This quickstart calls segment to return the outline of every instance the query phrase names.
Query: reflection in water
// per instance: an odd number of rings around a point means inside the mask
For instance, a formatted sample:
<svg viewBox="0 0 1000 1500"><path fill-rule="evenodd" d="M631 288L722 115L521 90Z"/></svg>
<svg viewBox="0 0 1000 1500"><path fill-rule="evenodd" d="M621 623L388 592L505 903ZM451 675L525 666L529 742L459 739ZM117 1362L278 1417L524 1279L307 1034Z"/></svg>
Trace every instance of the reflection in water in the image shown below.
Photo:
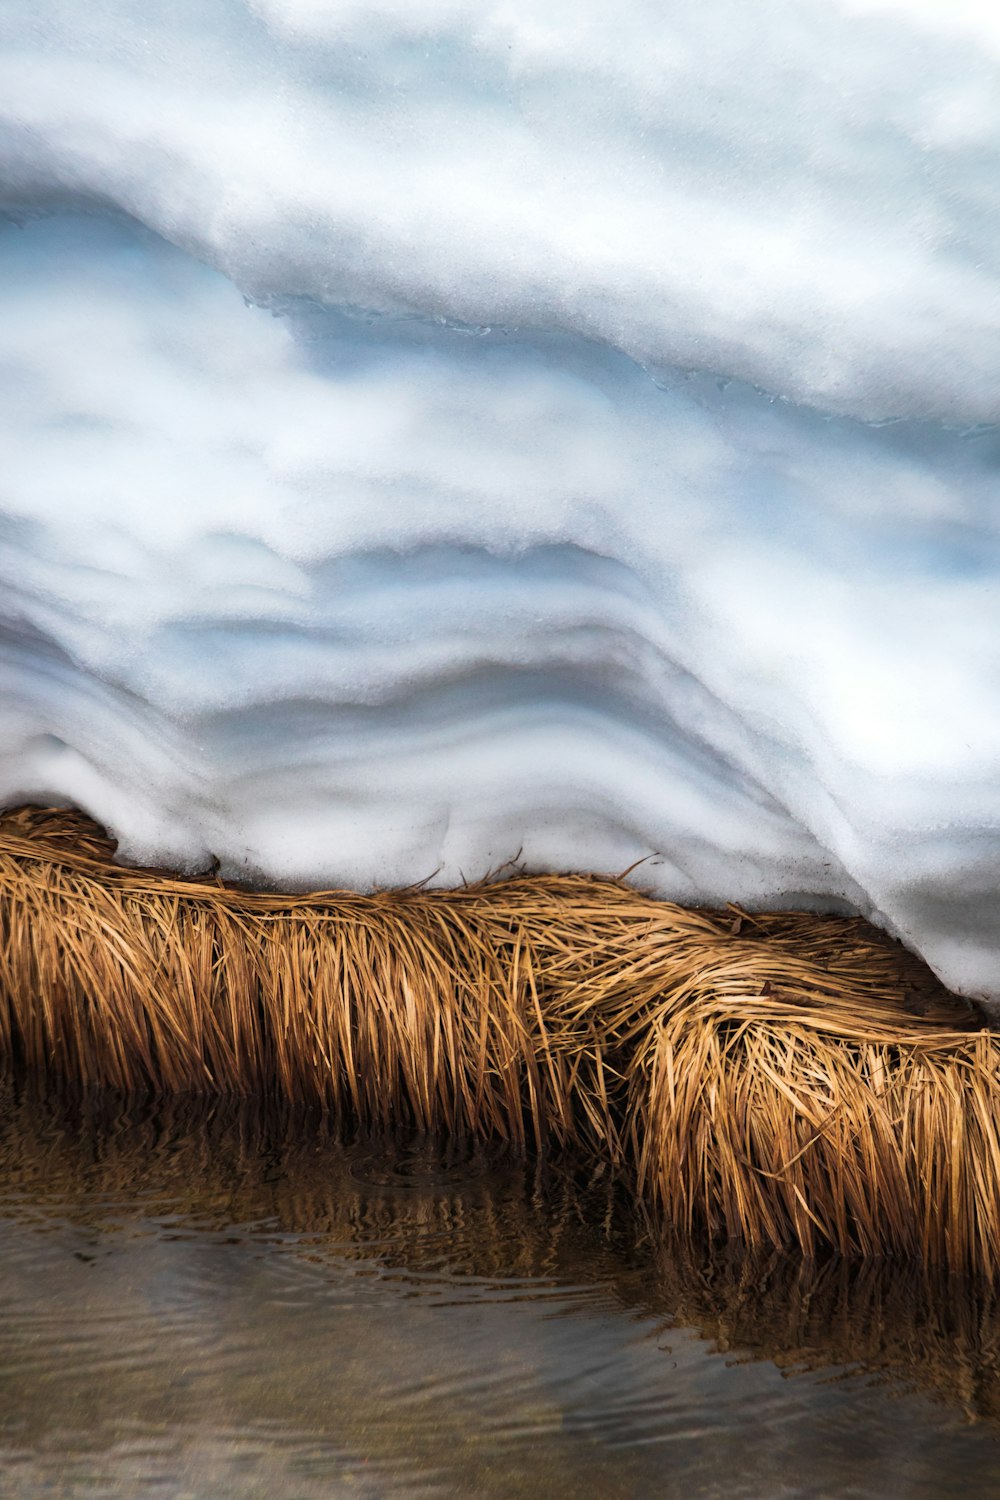
<svg viewBox="0 0 1000 1500"><path fill-rule="evenodd" d="M810 1273L790 1259L709 1258L647 1245L604 1184L574 1180L572 1173L424 1142L339 1142L315 1120L184 1102L126 1115L7 1094L0 1099L0 1491L9 1496L553 1496L985 1495L1000 1492L1000 1300L991 1287L930 1281L900 1267L826 1265Z"/></svg>

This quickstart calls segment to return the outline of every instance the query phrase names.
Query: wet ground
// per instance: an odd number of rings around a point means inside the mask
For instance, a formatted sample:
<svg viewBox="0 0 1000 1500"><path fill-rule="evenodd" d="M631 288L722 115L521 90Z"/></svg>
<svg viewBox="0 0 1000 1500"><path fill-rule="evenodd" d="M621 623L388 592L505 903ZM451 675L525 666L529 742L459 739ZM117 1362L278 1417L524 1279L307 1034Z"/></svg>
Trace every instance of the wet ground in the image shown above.
<svg viewBox="0 0 1000 1500"><path fill-rule="evenodd" d="M112 1104L18 1097L0 1090L0 1492L5 1496L157 1497L506 1496L574 1497L989 1496L1000 1494L1000 1299L989 1286L927 1281L906 1267L804 1267L780 1256L757 1261L653 1245L611 1187L554 1164L525 1166L490 1154L420 1141L337 1141L314 1120L183 1103L117 1114Z"/></svg>

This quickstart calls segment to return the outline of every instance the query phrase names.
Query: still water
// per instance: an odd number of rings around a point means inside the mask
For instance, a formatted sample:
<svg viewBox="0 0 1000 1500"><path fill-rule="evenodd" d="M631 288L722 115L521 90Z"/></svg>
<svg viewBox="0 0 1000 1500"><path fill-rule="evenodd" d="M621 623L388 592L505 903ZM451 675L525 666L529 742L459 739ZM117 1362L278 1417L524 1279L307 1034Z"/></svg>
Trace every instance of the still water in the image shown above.
<svg viewBox="0 0 1000 1500"><path fill-rule="evenodd" d="M110 1107L25 1099L0 1090L0 1494L6 1497L182 1497L491 1496L591 1497L1000 1496L1000 1301L991 1287L928 1283L901 1268L827 1266L808 1274L792 1260L710 1259L654 1246L607 1186L567 1172L417 1141L338 1141L314 1122L190 1104L116 1115Z"/></svg>

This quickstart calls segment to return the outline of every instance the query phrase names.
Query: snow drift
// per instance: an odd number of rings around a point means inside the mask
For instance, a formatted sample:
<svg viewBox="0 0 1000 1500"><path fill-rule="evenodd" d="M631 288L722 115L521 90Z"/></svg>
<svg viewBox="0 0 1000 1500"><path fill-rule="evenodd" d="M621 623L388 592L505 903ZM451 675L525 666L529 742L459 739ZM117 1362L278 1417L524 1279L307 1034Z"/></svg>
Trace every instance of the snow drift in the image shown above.
<svg viewBox="0 0 1000 1500"><path fill-rule="evenodd" d="M959 991L1000 1000L1000 295L1000 26L971 2L940 12L914 0L664 6L420 0L181 0L171 5L8 0L0 24L0 800L74 801L113 829L127 858L297 886L461 881L516 859L530 868L616 870L671 899L856 908L904 937Z"/></svg>

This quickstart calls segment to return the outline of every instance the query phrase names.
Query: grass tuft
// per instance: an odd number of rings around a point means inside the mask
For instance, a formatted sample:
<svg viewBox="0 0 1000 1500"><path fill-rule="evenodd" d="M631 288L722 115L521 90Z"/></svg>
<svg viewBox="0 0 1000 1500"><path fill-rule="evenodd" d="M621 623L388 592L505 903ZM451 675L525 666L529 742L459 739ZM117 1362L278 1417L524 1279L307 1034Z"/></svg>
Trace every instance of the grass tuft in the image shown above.
<svg viewBox="0 0 1000 1500"><path fill-rule="evenodd" d="M920 962L862 921L797 913L757 915L691 910L648 898L617 881L570 875L524 876L447 891L325 892L301 896L246 892L220 883L116 866L104 834L78 813L26 807L0 816L0 1057L10 1067L75 1085L141 1094L218 1093L309 1105L380 1129L401 1126L529 1146L582 1148L630 1178L641 1201L671 1229L737 1240L755 1247L796 1245L808 1258L831 1249L848 1256L897 1255L956 1271L995 1273L1000 1267L1000 1047L971 1007L947 993Z"/></svg>

